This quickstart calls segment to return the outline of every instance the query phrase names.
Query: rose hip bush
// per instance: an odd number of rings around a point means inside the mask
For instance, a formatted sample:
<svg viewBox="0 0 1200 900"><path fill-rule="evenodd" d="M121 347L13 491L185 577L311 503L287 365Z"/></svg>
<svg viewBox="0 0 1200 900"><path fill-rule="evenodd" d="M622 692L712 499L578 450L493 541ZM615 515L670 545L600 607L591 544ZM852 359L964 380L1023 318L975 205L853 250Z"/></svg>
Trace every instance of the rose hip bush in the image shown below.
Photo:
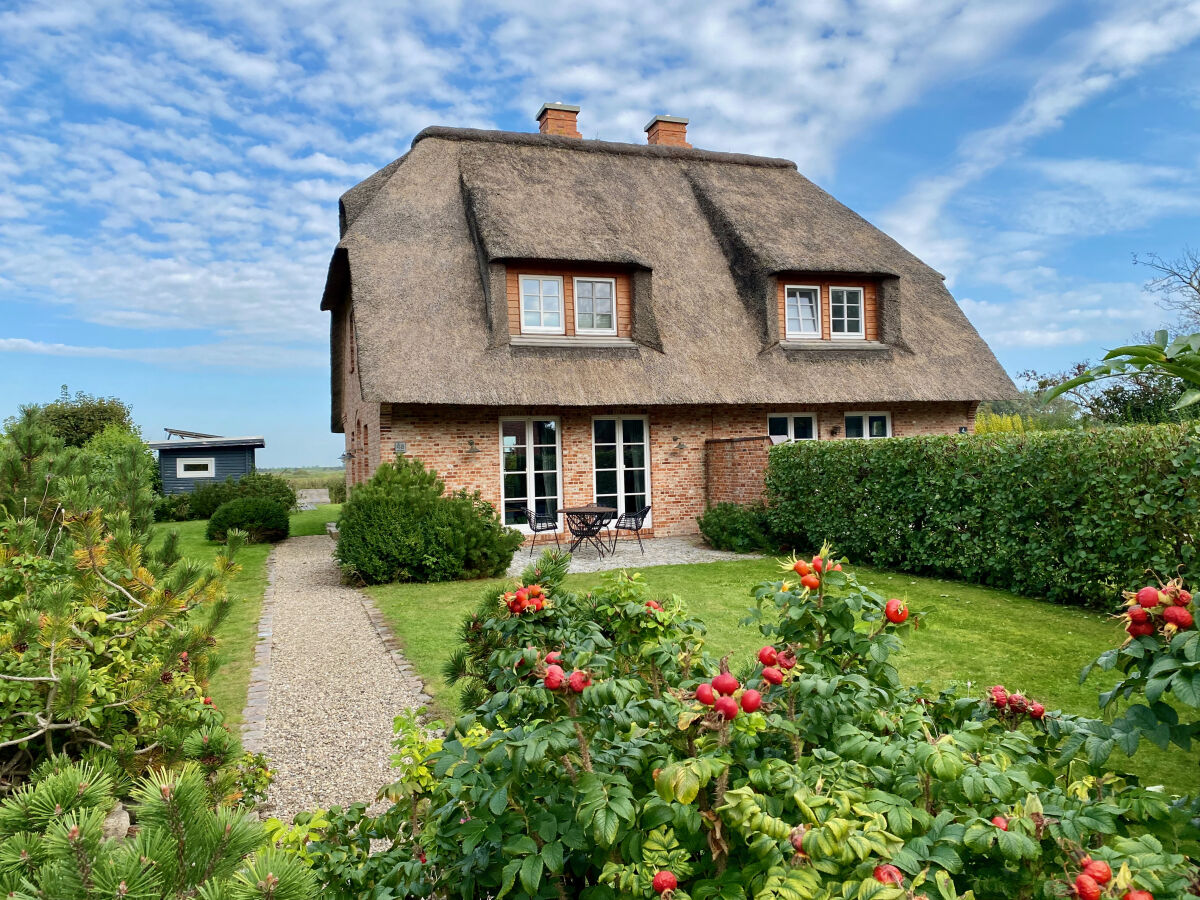
<svg viewBox="0 0 1200 900"><path fill-rule="evenodd" d="M754 664L735 669L676 598L651 598L637 575L611 574L595 593L573 594L561 589L562 567L546 556L511 592L491 595L485 618L477 612L463 628L477 706L452 725L439 743L406 741L406 770L426 773L388 789L398 802L382 816L334 815L306 849L328 897L726 898L1104 898L1176 897L1196 889L1196 871L1187 857L1196 834L1190 810L1082 757L1056 765L1067 741L1087 741L1094 723L1062 715L1014 689L998 685L979 698L902 687L892 661L904 633L919 626L922 614L868 589L825 547L816 559L788 561L783 580L758 585L747 621L765 641ZM390 846L371 855L369 841L382 839Z"/></svg>

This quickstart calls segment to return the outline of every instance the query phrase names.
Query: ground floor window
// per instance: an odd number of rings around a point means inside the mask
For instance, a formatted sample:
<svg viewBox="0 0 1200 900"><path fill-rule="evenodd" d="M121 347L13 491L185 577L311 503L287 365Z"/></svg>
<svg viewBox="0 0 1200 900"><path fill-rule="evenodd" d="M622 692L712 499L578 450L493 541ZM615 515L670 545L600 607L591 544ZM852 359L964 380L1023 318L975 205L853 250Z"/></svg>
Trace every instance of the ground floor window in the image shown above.
<svg viewBox="0 0 1200 900"><path fill-rule="evenodd" d="M845 437L861 439L886 438L892 436L890 413L884 412L867 412L865 413L846 413L845 418Z"/></svg>
<svg viewBox="0 0 1200 900"><path fill-rule="evenodd" d="M811 413L771 414L768 418L768 434L773 444L800 440L815 440L818 436L816 415Z"/></svg>
<svg viewBox="0 0 1200 900"><path fill-rule="evenodd" d="M650 504L649 441L648 420L644 417L598 417L593 420L594 498L598 505L614 507L623 514L636 512Z"/></svg>
<svg viewBox="0 0 1200 900"><path fill-rule="evenodd" d="M177 478L208 478L215 477L215 458L177 458Z"/></svg>
<svg viewBox="0 0 1200 900"><path fill-rule="evenodd" d="M539 514L557 516L561 503L561 434L558 420L550 418L501 419L501 463L503 516L506 525L519 527L528 525L527 509L533 509Z"/></svg>

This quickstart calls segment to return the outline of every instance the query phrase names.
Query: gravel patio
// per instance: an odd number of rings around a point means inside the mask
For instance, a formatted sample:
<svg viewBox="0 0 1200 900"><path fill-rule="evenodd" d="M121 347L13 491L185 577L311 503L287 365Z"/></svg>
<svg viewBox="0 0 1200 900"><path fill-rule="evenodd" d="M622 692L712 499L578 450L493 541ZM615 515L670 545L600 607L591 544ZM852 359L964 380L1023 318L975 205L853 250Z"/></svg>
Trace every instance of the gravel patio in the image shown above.
<svg viewBox="0 0 1200 900"><path fill-rule="evenodd" d="M642 569L656 566L752 559L756 554L742 554L717 550L710 548L698 534L693 536L642 538L644 553L640 551L637 540L623 537L617 542L615 554L606 553L602 559L594 547L584 544L572 557L569 571L573 573L597 572L626 568ZM530 546L524 546L517 551L508 570L510 576L517 576L531 561ZM534 560L544 548L555 546L552 538L548 541L544 536L539 538L533 553ZM562 549L567 549L568 541L561 541Z"/></svg>

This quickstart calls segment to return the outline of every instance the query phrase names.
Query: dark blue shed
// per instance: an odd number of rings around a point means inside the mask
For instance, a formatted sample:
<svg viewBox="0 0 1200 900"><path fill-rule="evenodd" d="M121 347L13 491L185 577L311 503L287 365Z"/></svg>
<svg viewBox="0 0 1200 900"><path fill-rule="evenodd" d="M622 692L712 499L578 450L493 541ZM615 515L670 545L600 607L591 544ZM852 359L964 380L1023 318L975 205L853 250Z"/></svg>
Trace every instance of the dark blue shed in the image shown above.
<svg viewBox="0 0 1200 900"><path fill-rule="evenodd" d="M189 435L181 438L147 443L151 449L158 451L158 461L164 494L174 494L194 491L198 487L231 478L236 481L246 474L255 470L255 450L266 446L262 436L222 437L168 429L169 434Z"/></svg>

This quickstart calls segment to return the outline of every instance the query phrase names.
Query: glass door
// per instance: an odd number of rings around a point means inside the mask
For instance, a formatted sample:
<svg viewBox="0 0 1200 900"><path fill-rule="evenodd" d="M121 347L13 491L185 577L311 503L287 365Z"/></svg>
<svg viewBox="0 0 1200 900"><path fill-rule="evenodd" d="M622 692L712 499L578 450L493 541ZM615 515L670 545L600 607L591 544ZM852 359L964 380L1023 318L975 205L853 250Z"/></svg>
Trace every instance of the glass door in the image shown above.
<svg viewBox="0 0 1200 900"><path fill-rule="evenodd" d="M631 514L650 504L649 449L648 424L646 417L606 417L593 419L594 495L597 504L617 508L620 514Z"/></svg>
<svg viewBox="0 0 1200 900"><path fill-rule="evenodd" d="M559 424L556 419L506 419L501 421L501 454L503 518L506 525L517 527L529 525L525 509L532 508L539 514L557 516L560 505L560 443Z"/></svg>

